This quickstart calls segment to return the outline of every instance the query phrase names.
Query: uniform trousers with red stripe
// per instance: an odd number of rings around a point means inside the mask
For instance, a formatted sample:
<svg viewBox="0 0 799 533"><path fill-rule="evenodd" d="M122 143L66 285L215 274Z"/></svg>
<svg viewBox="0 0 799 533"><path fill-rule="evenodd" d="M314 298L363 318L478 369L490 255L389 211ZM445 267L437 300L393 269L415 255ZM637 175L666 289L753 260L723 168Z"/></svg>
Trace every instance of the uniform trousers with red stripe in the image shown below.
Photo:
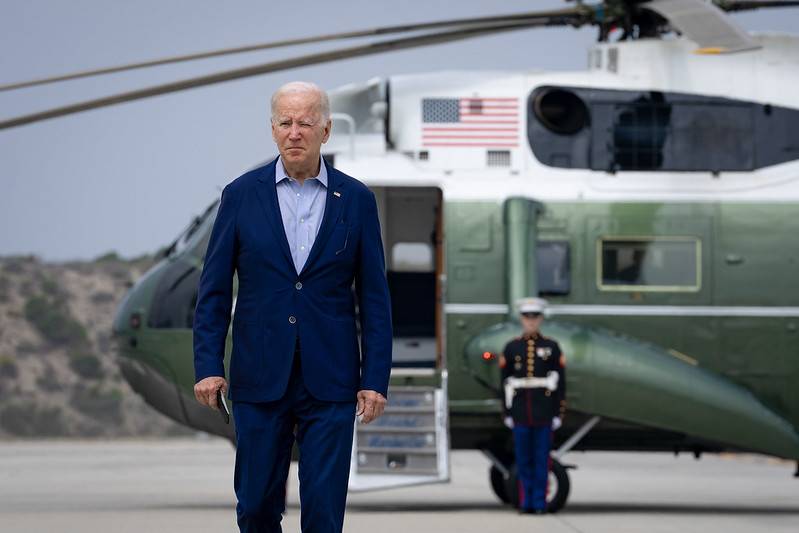
<svg viewBox="0 0 799 533"><path fill-rule="evenodd" d="M550 453L552 442L552 435L551 424L536 426L528 426L516 424L513 428L519 490L519 509L525 511L546 510L546 497L549 471L550 467Z"/></svg>

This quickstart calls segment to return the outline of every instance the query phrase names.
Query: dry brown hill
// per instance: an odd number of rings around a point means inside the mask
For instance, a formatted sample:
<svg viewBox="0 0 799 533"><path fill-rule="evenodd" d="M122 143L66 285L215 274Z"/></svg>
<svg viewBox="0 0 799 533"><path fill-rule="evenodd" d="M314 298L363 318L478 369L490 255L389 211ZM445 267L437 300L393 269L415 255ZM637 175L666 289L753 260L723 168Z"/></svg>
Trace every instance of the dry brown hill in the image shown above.
<svg viewBox="0 0 799 533"><path fill-rule="evenodd" d="M124 381L115 362L114 348L110 338L114 311L128 288L153 262L151 255L125 261L110 253L93 261L56 263L44 262L33 256L0 257L0 438L31 437L107 437L184 435L190 432L151 409Z"/></svg>

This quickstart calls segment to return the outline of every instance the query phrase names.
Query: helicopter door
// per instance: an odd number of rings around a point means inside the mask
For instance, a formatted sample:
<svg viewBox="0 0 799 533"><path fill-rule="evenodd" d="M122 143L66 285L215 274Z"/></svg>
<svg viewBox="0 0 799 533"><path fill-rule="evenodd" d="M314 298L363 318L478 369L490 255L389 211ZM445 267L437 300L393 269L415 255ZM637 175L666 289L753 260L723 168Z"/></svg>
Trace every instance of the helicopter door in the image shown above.
<svg viewBox="0 0 799 533"><path fill-rule="evenodd" d="M447 383L443 314L444 290L442 195L437 187L375 187L386 259L387 275L392 307L392 323L394 336L392 370L387 406L382 417L368 425L355 424L349 490L358 491L449 481L449 449Z"/></svg>

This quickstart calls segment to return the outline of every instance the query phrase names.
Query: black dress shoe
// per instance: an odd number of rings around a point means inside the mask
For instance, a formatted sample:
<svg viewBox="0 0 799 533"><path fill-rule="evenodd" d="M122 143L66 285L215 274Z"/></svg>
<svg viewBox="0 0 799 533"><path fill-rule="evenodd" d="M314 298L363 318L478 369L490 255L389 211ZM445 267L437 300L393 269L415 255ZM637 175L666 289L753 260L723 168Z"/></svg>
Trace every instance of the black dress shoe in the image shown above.
<svg viewBox="0 0 799 533"><path fill-rule="evenodd" d="M546 514L546 510L542 509L519 509L519 514L535 514L537 515Z"/></svg>

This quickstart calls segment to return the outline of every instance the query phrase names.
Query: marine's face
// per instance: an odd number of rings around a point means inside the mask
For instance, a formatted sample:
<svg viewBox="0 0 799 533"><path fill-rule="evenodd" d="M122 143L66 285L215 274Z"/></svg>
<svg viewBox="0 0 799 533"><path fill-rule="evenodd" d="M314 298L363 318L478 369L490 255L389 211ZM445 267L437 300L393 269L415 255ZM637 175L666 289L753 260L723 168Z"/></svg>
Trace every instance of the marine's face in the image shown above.
<svg viewBox="0 0 799 533"><path fill-rule="evenodd" d="M536 333L539 329L543 320L543 315L539 313L522 313L520 316L521 323L524 331L527 334L531 334Z"/></svg>
<svg viewBox="0 0 799 533"><path fill-rule="evenodd" d="M272 121L272 133L284 163L296 168L302 168L313 165L315 167L320 157L321 145L327 141L330 133L331 120L323 121L320 110L319 96L315 92L287 93L279 98Z"/></svg>

